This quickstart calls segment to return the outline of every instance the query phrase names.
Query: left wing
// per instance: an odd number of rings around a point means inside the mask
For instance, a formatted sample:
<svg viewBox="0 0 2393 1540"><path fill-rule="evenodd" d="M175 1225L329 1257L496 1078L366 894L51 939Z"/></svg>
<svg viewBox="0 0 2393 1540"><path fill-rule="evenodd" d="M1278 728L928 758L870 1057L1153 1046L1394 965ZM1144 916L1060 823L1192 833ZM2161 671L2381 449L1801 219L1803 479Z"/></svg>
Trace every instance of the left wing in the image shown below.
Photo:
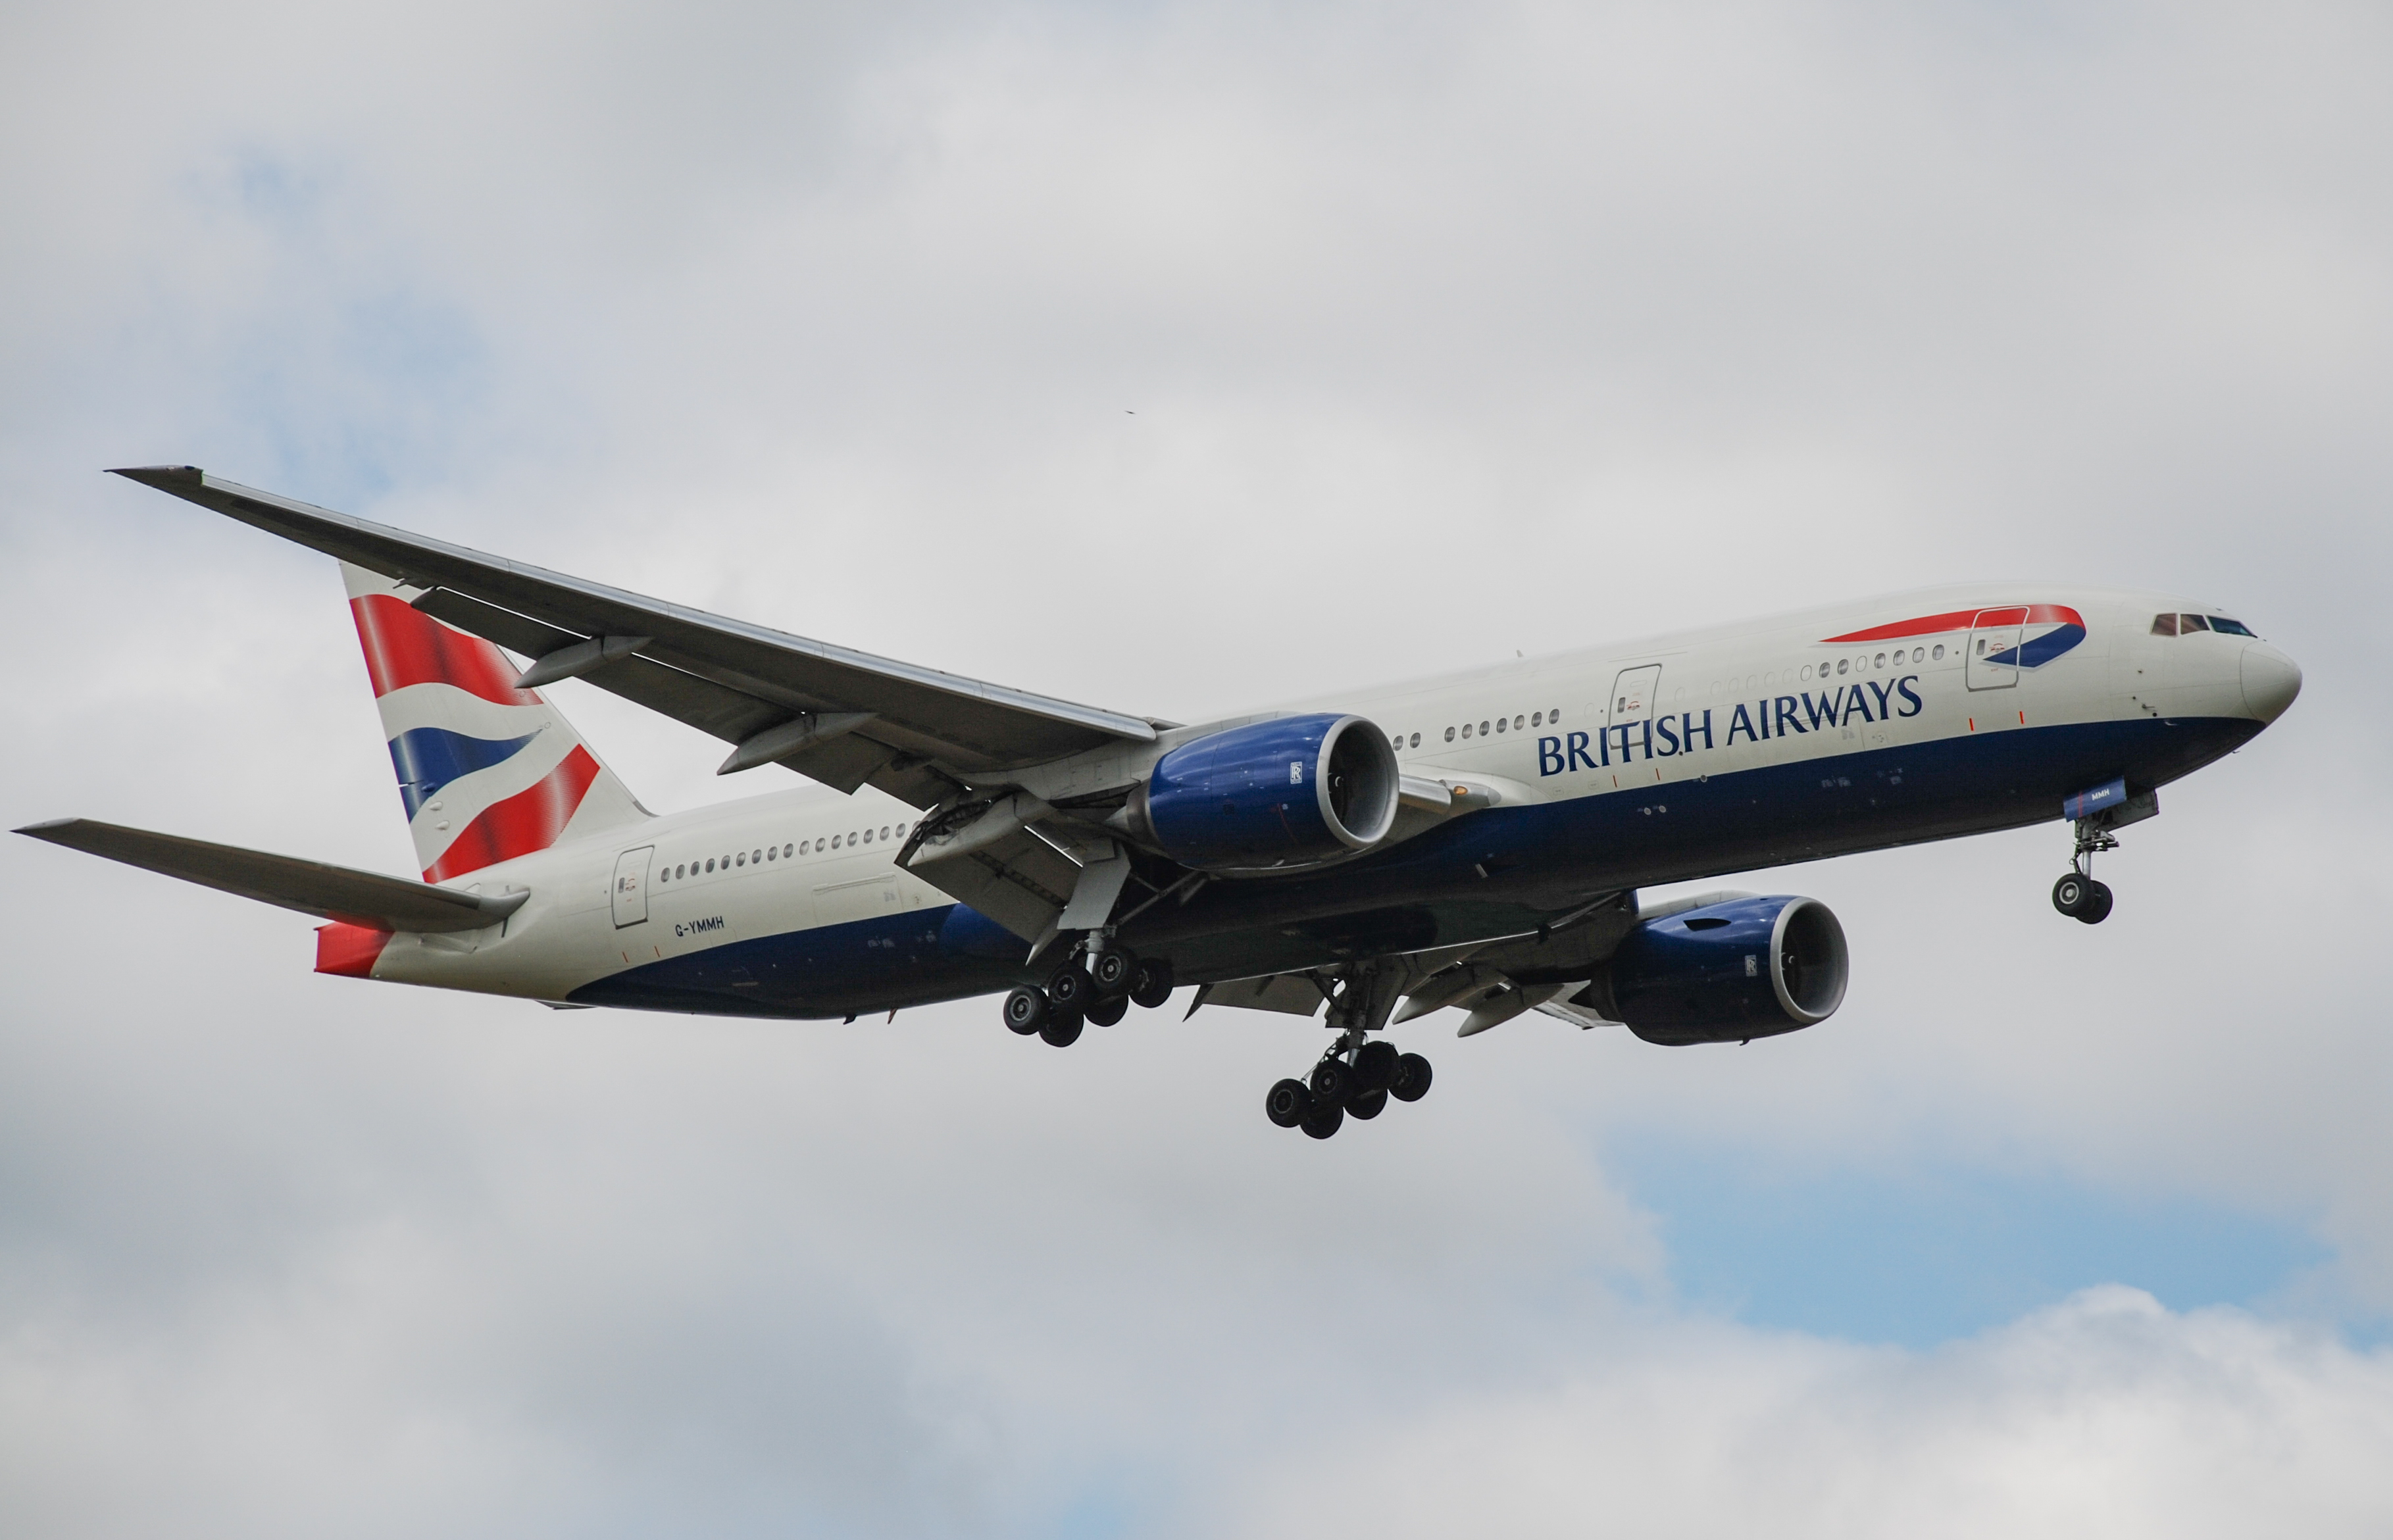
<svg viewBox="0 0 2393 1540"><path fill-rule="evenodd" d="M1009 772L1110 744L1153 741L1165 723L1062 700L804 638L518 563L234 484L189 466L123 469L115 473L384 575L419 610L538 661L523 675L525 687L575 676L736 745L723 773L776 762L846 791L867 783L925 808L971 788L1005 784Z"/></svg>

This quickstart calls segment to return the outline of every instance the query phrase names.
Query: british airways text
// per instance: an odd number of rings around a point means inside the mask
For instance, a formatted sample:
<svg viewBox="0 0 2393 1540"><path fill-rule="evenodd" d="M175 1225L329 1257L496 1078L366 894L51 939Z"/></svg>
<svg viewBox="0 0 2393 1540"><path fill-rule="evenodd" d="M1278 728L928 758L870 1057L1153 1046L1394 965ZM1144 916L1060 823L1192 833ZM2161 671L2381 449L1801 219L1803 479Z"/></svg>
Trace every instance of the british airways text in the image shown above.
<svg viewBox="0 0 2393 1540"><path fill-rule="evenodd" d="M1538 738L1539 777L1630 763L1636 758L1661 759L1735 744L1740 735L1755 741L1808 733L1820 728L1918 715L1924 704L1914 687L1920 676L1914 673L1887 684L1865 680L1837 690L1781 696L1735 704L1715 741L1715 708L1614 724L1596 733L1578 732Z"/></svg>

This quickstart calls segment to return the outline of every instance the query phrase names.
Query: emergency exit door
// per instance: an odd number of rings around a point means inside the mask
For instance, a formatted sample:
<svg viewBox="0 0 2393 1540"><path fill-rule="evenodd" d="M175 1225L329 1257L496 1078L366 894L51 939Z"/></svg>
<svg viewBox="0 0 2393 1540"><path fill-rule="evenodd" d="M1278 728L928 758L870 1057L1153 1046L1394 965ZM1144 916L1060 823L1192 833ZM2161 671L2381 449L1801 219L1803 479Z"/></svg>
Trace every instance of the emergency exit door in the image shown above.
<svg viewBox="0 0 2393 1540"><path fill-rule="evenodd" d="M644 922L647 920L647 877L654 846L647 846L621 853L616 865L611 894L613 922L618 929Z"/></svg>

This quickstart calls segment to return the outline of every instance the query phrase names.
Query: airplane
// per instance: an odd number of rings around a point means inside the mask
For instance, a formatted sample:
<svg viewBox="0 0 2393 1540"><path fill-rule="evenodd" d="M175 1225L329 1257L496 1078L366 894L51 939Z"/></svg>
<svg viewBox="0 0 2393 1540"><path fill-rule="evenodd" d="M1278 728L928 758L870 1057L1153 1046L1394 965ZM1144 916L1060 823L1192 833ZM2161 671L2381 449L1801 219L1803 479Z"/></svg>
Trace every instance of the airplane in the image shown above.
<svg viewBox="0 0 2393 1540"><path fill-rule="evenodd" d="M1838 919L1814 898L1725 891L1656 902L1642 888L2060 819L2073 830L2071 864L2050 893L2060 915L2099 924L2114 899L2091 868L2124 828L2158 814L2158 790L2242 747L2290 708L2302 685L2295 662L2224 610L2178 595L2054 583L1968 583L1541 657L1191 724L1087 706L804 638L515 562L238 485L183 465L115 472L339 560L420 866L420 881L76 818L18 833L318 917L317 972L589 1007L787 1019L846 1018L996 993L1006 1027L1059 1047L1195 985L1192 1004L1315 1017L1337 1034L1311 1070L1269 1088L1268 1120L1321 1140L1429 1090L1430 1061L1387 1040L1390 1026L1455 1007L1467 1038L1531 1011L1673 1047L1769 1038L1824 1022L1845 998L1850 954ZM779 764L816 783L672 815L647 810L540 690L576 678L730 743L721 775Z"/></svg>

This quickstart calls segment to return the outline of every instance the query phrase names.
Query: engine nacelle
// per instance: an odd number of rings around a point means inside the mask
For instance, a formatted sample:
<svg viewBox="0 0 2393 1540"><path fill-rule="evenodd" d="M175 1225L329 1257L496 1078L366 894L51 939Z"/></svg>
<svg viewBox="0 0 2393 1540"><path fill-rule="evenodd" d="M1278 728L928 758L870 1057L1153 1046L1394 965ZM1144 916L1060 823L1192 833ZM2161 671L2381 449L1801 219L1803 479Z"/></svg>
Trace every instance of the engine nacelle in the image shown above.
<svg viewBox="0 0 2393 1540"><path fill-rule="evenodd" d="M1849 952L1840 924L1827 907L1809 897L1783 895L1732 900L1641 922L1628 933L1598 984L1599 1006L1645 1041L1667 1045L1745 1040L1798 1030L1825 1019L1841 1004L1849 975Z"/></svg>
<svg viewBox="0 0 2393 1540"><path fill-rule="evenodd" d="M1256 870L1309 866L1370 848L1388 836L1397 812L1401 773L1388 739L1372 723L1356 716L1322 713L1257 722L1219 732L1170 751L1155 765L1136 802L1146 830L1168 855L1187 867L1209 870Z"/></svg>

